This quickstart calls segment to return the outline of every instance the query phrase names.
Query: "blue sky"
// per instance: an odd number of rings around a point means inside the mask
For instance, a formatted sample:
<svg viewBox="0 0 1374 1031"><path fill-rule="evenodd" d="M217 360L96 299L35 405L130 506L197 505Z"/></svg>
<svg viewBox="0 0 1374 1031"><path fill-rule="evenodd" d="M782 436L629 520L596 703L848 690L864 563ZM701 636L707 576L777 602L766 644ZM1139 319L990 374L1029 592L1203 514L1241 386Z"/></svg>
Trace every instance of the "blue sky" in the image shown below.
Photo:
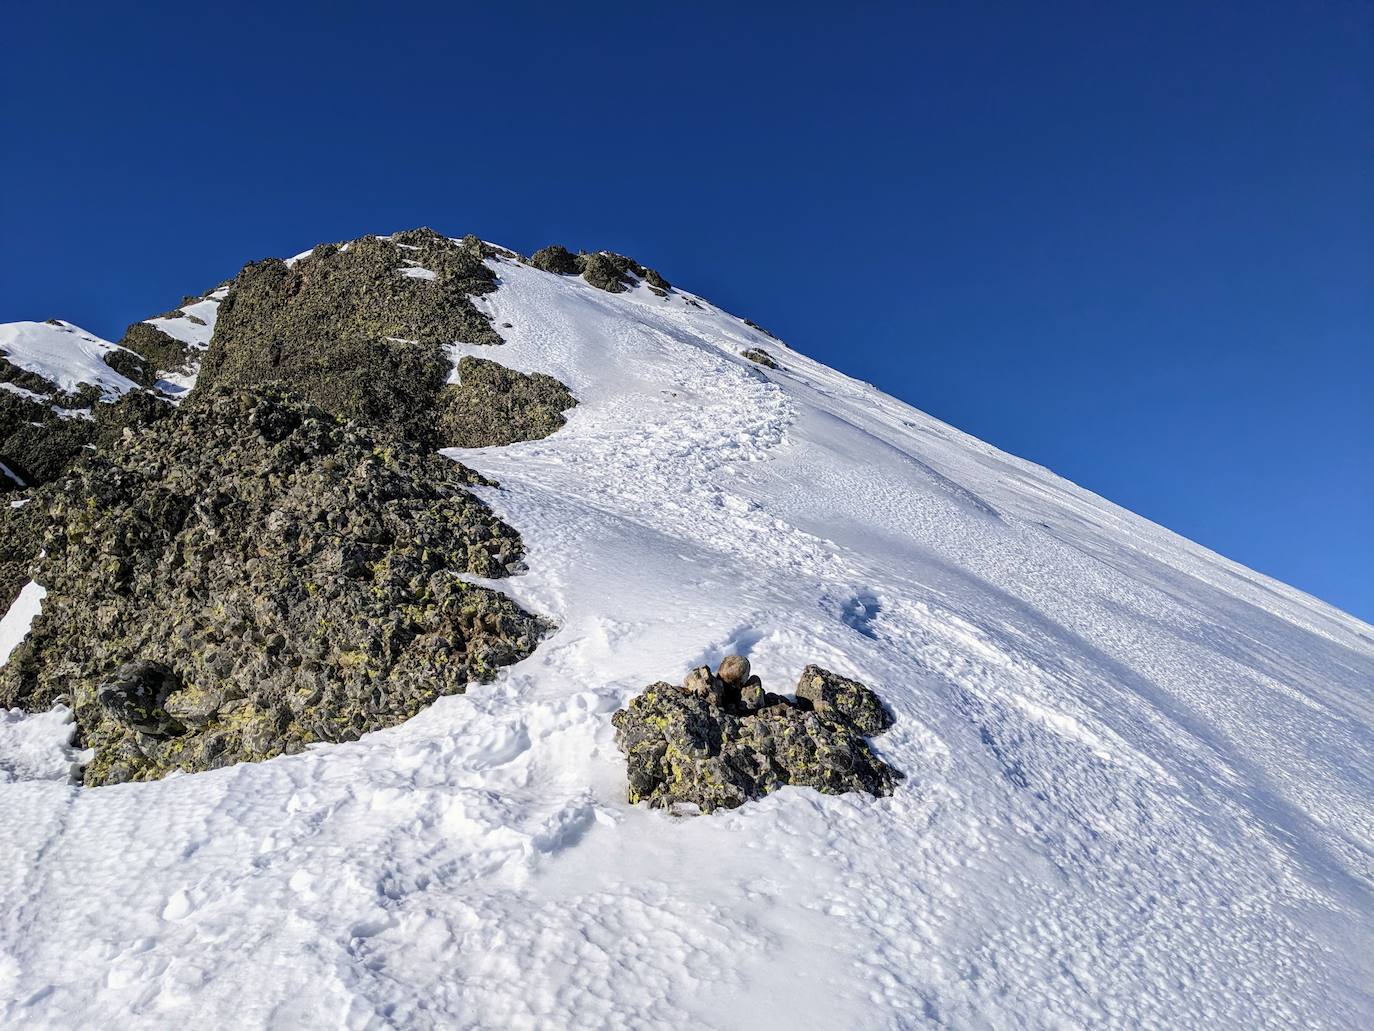
<svg viewBox="0 0 1374 1031"><path fill-rule="evenodd" d="M1231 557L1374 621L1374 10L1372 3L859 5L391 4L93 5L9 1L1 18L8 46L0 70L0 320L62 316L105 335L233 274L245 260L425 223L455 235L470 231L527 252L549 242L627 252L818 357Z"/></svg>

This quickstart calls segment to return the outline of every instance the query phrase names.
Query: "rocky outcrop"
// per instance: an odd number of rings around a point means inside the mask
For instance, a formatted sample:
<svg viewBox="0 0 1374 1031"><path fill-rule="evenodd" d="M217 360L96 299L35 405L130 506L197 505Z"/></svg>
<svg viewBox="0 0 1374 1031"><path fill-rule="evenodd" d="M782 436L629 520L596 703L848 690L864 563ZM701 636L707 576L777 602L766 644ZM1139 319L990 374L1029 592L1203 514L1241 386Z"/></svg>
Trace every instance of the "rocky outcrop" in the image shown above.
<svg viewBox="0 0 1374 1031"><path fill-rule="evenodd" d="M344 741L409 718L440 696L457 692L530 653L547 625L495 591L462 580L458 573L500 578L520 565L520 538L465 488L483 480L469 469L356 422L344 422L277 389L198 388L186 403L136 432L122 432L12 513L47 552L32 568L49 593L31 631L0 673L0 705L42 710L63 697L72 704L81 741L95 752L84 778L89 785L155 778L174 770L195 771L297 751L314 741Z"/></svg>
<svg viewBox="0 0 1374 1031"><path fill-rule="evenodd" d="M152 387L161 371L180 371L188 368L192 360L189 346L148 322L135 322L128 327L118 343L127 351L111 353L105 361L122 374L145 387ZM186 317L184 313L177 311L175 316ZM170 313L162 318L173 317Z"/></svg>
<svg viewBox="0 0 1374 1031"><path fill-rule="evenodd" d="M452 366L445 346L454 342L500 344L489 318L475 307L471 298L496 289L496 275L483 261L487 249L473 236L456 242L426 228L383 237L367 237L344 244L322 245L294 263L271 258L244 266L221 306L200 375L201 384L243 386L273 382L288 383L301 396L342 418L360 420L416 440L439 444L435 416Z"/></svg>
<svg viewBox="0 0 1374 1031"><path fill-rule="evenodd" d="M653 291L663 296L670 287L668 281L654 270L642 265L630 257L603 251L586 255L582 274L584 279L592 285L612 293L623 291L633 284L632 275L645 281Z"/></svg>
<svg viewBox="0 0 1374 1031"><path fill-rule="evenodd" d="M780 365L767 351L760 348L751 348L742 352L742 356L752 362L770 369L781 369Z"/></svg>
<svg viewBox="0 0 1374 1031"><path fill-rule="evenodd" d="M12 383L18 390L0 388L0 461L10 473L0 472L0 497L19 490L40 486L59 477L87 448L101 444L112 433L154 417L165 402L141 391L133 391L113 401L102 400L101 388L84 384L79 390L66 392L37 375L23 372L0 357L0 383Z"/></svg>
<svg viewBox="0 0 1374 1031"><path fill-rule="evenodd" d="M439 431L441 439L452 446L475 447L501 445L547 437L565 424L564 412L576 405L576 399L560 381L548 375L522 373L488 360L465 355L458 364L459 383L449 388L440 420Z"/></svg>
<svg viewBox="0 0 1374 1031"><path fill-rule="evenodd" d="M781 344L781 340L772 332L752 320L744 317L742 321L749 327Z"/></svg>
<svg viewBox="0 0 1374 1031"><path fill-rule="evenodd" d="M535 252L529 259L529 263L535 267L548 272L561 275L580 275L586 262L582 255L574 254L560 245L551 245Z"/></svg>
<svg viewBox="0 0 1374 1031"><path fill-rule="evenodd" d="M887 729L893 721L876 696L863 685L813 665L806 666L794 701L765 691L743 656L728 656L714 674L707 666L693 670L680 687L663 682L650 685L613 716L617 745L627 757L628 800L662 808L690 802L705 812L738 806L787 784L811 787L829 795L860 791L875 795L890 795L902 775L874 755L865 738Z"/></svg>
<svg viewBox="0 0 1374 1031"><path fill-rule="evenodd" d="M501 344L489 318L475 307L471 298L495 290L496 277L484 258L514 259L515 255L469 236L457 242L426 228L318 248L295 262L272 260L251 264L235 279L221 307L198 382L208 385L288 384L299 395L342 418L359 420L396 435L432 446L481 446L542 438L563 425L562 413L576 403L565 387L551 376L519 374L487 360L465 357L459 365L460 385L449 384L452 364L447 345L455 342Z"/></svg>
<svg viewBox="0 0 1374 1031"><path fill-rule="evenodd" d="M552 245L535 252L530 259L530 264L543 270L562 275L581 275L590 284L611 293L623 292L635 283L635 279L643 280L655 293L665 296L671 285L661 274L624 255L606 251L574 254L560 245Z"/></svg>

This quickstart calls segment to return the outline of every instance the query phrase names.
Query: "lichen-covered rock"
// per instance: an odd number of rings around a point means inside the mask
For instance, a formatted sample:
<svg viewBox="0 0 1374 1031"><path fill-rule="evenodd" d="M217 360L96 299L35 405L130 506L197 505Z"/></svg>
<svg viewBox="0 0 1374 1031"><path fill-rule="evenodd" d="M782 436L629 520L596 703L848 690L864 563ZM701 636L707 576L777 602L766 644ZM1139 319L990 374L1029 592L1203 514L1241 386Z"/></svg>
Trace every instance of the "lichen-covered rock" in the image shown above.
<svg viewBox="0 0 1374 1031"><path fill-rule="evenodd" d="M576 405L576 400L564 385L551 375L521 373L489 360L464 355L458 365L459 383L448 388L444 395L438 430L441 441L450 446L475 447L502 445L547 437L565 424L564 412Z"/></svg>
<svg viewBox="0 0 1374 1031"><path fill-rule="evenodd" d="M141 322L130 324L118 343L127 350L123 352L112 352L105 361L124 375L145 387L153 385L160 371L184 371L189 367L192 357L188 345L148 322ZM177 310L162 317L187 317L183 312ZM192 304L197 299L187 298Z"/></svg>
<svg viewBox="0 0 1374 1031"><path fill-rule="evenodd" d="M132 391L113 401L102 400L100 388L87 386L75 392L58 392L47 395L27 396L0 390L0 461L27 487L36 487L60 477L76 459L90 447L98 445L127 426L141 425L169 406L165 400L143 391ZM0 496L22 488L9 476L0 473Z"/></svg>
<svg viewBox="0 0 1374 1031"><path fill-rule="evenodd" d="M548 272L563 275L580 275L585 265L585 256L572 253L560 245L551 245L535 252L529 259L529 263L535 267Z"/></svg>
<svg viewBox="0 0 1374 1031"><path fill-rule="evenodd" d="M25 584L32 578L31 568L40 551L42 531L29 498L21 498L18 505L12 504L9 497L0 496L0 613L7 611Z"/></svg>
<svg viewBox="0 0 1374 1031"><path fill-rule="evenodd" d="M496 274L482 261L487 249L473 236L454 242L427 228L382 237L365 237L347 244L322 245L295 263L273 259L249 264L239 273L220 308L211 342L200 372L200 384L241 386L273 382L289 383L298 394L342 418L361 420L416 440L438 443L436 421L451 366L445 346L454 342L500 344L499 336L471 298L496 289Z"/></svg>
<svg viewBox="0 0 1374 1031"><path fill-rule="evenodd" d="M519 564L520 538L466 489L480 476L421 447L335 418L272 387L245 391L199 388L182 406L86 455L60 480L31 493L31 501L8 518L22 517L29 542L38 533L47 555L30 565L48 591L42 613L0 674L0 706L43 710L61 697L71 702L81 741L95 752L84 776L88 785L156 778L174 770L195 771L297 751L312 741L342 741L405 720L442 695L455 693L529 654L548 625L497 592L460 580L462 572L498 578Z"/></svg>
<svg viewBox="0 0 1374 1031"><path fill-rule="evenodd" d="M863 726L873 726L872 713L861 704L827 704L824 710L766 694L755 675L739 682L740 663L728 662L714 675L707 666L693 670L681 687L661 682L649 686L613 716L617 745L626 754L629 802L645 801L657 808L690 802L705 812L738 806L787 784L807 786L831 795L860 790L873 795L890 795L902 775L876 757L865 739L867 733L850 715L856 711ZM846 685L832 698L858 698L848 685L867 688L809 665L810 681Z"/></svg>
<svg viewBox="0 0 1374 1031"><path fill-rule="evenodd" d="M822 715L846 721L866 736L874 736L890 728L894 720L875 693L859 682L836 674L813 664L804 669L795 692L798 703L809 707Z"/></svg>
<svg viewBox="0 0 1374 1031"><path fill-rule="evenodd" d="M750 348L741 353L743 357L755 363L770 369L777 369L781 368L780 364L765 350L761 348Z"/></svg>
<svg viewBox="0 0 1374 1031"><path fill-rule="evenodd" d="M656 292L662 295L671 287L668 281L657 272L626 256L606 251L583 255L582 276L588 283L608 292L622 292L633 284L632 276L642 279Z"/></svg>

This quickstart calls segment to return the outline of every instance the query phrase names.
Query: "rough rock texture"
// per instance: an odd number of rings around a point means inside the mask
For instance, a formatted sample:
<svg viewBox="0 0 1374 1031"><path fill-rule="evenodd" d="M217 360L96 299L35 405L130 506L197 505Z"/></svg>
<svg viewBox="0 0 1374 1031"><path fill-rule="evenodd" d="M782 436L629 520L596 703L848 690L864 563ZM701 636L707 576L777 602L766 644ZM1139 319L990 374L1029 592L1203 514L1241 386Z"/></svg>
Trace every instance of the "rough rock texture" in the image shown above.
<svg viewBox="0 0 1374 1031"><path fill-rule="evenodd" d="M633 284L632 276L643 280L662 297L670 287L670 283L654 269L649 268L626 256L607 251L575 254L558 245L551 245L535 252L529 259L531 265L549 272L564 275L581 275L590 284L608 292L622 292Z"/></svg>
<svg viewBox="0 0 1374 1031"><path fill-rule="evenodd" d="M581 255L573 254L560 245L551 245L535 252L529 259L529 263L535 267L553 273L563 275L579 275L585 266L585 258Z"/></svg>
<svg viewBox="0 0 1374 1031"><path fill-rule="evenodd" d="M27 487L36 487L57 478L89 447L101 444L112 433L155 416L157 408L166 404L149 394L134 391L113 402L103 401L100 388L89 385L75 392L63 392L43 378L20 370L0 357L0 383L12 383L23 393L0 387L0 461ZM9 476L0 471L0 496L24 489Z"/></svg>
<svg viewBox="0 0 1374 1031"><path fill-rule="evenodd" d="M500 445L547 437L565 424L564 412L577 404L576 400L562 383L549 375L521 373L489 360L465 355L458 364L459 384L448 389L439 424L439 437L447 444L466 447Z"/></svg>
<svg viewBox="0 0 1374 1031"><path fill-rule="evenodd" d="M765 350L758 348L750 348L741 353L743 357L759 365L772 369L777 369L781 368L780 364Z"/></svg>
<svg viewBox="0 0 1374 1031"><path fill-rule="evenodd" d="M188 346L157 327L146 322L135 322L128 327L119 342L121 346L133 352L141 362L125 352L114 352L105 360L119 372L143 386L150 386L157 380L157 373L164 371L183 371L189 366L192 357ZM184 313L177 311L176 315L186 317Z"/></svg>
<svg viewBox="0 0 1374 1031"><path fill-rule="evenodd" d="M310 741L344 741L410 717L434 700L529 654L547 625L497 592L462 581L457 573L504 576L522 555L519 537L464 488L481 480L474 472L414 445L335 418L276 389L201 389L182 406L138 432L123 432L102 452L90 452L61 480L38 490L22 510L30 539L39 525L47 554L36 566L48 594L42 614L0 675L0 707L46 708L61 696L72 702L80 737L95 753L85 775L88 785L154 778L173 770L199 770L301 750Z"/></svg>
<svg viewBox="0 0 1374 1031"><path fill-rule="evenodd" d="M805 669L795 702L763 691L759 677L749 676L747 660L732 655L714 675L707 666L692 671L680 687L661 682L652 684L613 716L617 744L627 757L629 802L647 801L656 808L691 802L705 812L735 807L787 784L808 786L830 795L860 790L875 795L890 795L902 775L874 756L864 737L890 727L891 719L875 695L862 685L812 665Z"/></svg>
<svg viewBox="0 0 1374 1031"><path fill-rule="evenodd" d="M419 441L436 442L436 417L451 365L444 346L456 341L498 345L502 340L470 298L496 289L496 276L482 260L488 249L473 236L456 243L427 228L384 237L365 237L347 244L322 245L295 263L274 259L248 264L238 275L220 308L210 347L202 364L199 382L206 385L285 382L307 399L340 417L365 421Z"/></svg>
<svg viewBox="0 0 1374 1031"><path fill-rule="evenodd" d="M861 683L838 675L813 664L804 669L795 692L798 704L809 707L822 716L847 722L865 736L875 736L889 729L893 722L892 717L875 694Z"/></svg>
<svg viewBox="0 0 1374 1031"><path fill-rule="evenodd" d="M19 507L12 506L9 498L0 498L0 614L8 610L24 585L31 579L31 567L41 548L41 531L34 518L34 508L26 498Z"/></svg>
<svg viewBox="0 0 1374 1031"><path fill-rule="evenodd" d="M592 285L609 292L622 292L632 285L631 274L643 280L653 289L661 295L671 287L668 281L654 270L646 267L631 258L611 252L603 251L584 255L582 273L584 279Z"/></svg>

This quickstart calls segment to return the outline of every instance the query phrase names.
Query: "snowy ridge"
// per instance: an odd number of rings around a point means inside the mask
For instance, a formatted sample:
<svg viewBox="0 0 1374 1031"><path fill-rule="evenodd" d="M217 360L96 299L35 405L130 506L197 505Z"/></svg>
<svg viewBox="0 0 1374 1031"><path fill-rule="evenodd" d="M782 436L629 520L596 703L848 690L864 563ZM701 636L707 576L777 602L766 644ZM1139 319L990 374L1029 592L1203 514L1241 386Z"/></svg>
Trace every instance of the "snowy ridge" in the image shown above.
<svg viewBox="0 0 1374 1031"><path fill-rule="evenodd" d="M105 355L124 348L96 336L70 323L13 322L0 325L0 350L15 366L43 377L66 392L77 391L84 383L101 387L104 400L112 400L139 386L104 363Z"/></svg>
<svg viewBox="0 0 1374 1031"><path fill-rule="evenodd" d="M504 348L453 348L560 378L580 400L563 429L543 441L453 453L503 485L483 497L523 534L531 572L499 586L561 629L497 683L442 701L407 724L344 746L187 777L83 791L49 778L70 761L61 713L0 722L0 852L9 886L0 918L0 1022L9 1025L459 1027L1362 1027L1374 1020L1374 627L1231 562L794 352L691 294L616 293L496 258L500 288L477 301L503 329ZM788 789L734 812L687 820L627 805L609 715L639 688L732 651L745 652L770 689L787 692L809 660L869 683L898 717L875 747L909 777L890 800ZM749 347L767 349L784 368L768 372L739 357Z"/></svg>

